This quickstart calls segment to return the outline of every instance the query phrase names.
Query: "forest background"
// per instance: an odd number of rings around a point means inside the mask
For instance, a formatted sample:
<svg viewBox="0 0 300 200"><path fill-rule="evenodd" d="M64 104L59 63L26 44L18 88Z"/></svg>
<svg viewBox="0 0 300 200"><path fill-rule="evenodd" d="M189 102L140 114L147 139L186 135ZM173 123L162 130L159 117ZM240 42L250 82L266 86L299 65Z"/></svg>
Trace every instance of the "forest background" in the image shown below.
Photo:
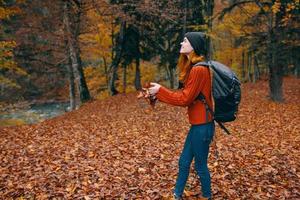
<svg viewBox="0 0 300 200"><path fill-rule="evenodd" d="M210 38L207 44L210 48L208 57L221 62L231 67L239 77L242 82L255 82L260 79L269 80L269 97L275 101L283 102L282 83L283 75L292 75L299 78L299 19L299 0L245 1L238 0L222 1L205 0L197 1L178 0L174 1L140 1L130 0L126 1L78 0L51 0L1 0L0 18L1 22L0 63L0 99L4 108L3 102L30 101L70 101L70 110L78 107L84 102L92 98L101 99L120 93L126 93L141 89L144 82L155 81L174 89L178 87L176 64L179 53L180 43L185 32L192 31L204 31Z"/></svg>

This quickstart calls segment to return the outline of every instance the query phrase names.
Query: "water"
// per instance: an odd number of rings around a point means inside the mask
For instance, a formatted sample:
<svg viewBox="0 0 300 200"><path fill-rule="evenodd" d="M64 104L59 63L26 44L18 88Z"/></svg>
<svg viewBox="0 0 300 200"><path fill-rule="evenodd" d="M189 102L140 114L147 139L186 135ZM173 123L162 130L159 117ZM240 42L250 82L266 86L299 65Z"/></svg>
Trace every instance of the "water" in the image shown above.
<svg viewBox="0 0 300 200"><path fill-rule="evenodd" d="M40 122L46 119L52 118L56 116L58 116L68 111L69 111L69 103L45 103L43 104L32 104L29 108L25 109L21 109L10 111L5 113L1 113L0 119L16 119L21 120L28 124L30 124Z"/></svg>

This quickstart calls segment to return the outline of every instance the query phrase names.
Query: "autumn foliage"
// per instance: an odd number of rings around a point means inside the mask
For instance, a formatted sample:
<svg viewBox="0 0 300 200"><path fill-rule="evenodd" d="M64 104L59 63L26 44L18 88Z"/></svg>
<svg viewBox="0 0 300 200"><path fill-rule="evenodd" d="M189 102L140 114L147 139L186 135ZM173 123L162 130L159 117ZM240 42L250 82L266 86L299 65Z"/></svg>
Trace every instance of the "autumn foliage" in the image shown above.
<svg viewBox="0 0 300 200"><path fill-rule="evenodd" d="M170 192L175 183L178 169L178 160L189 127L185 108L171 106L158 102L153 110L145 100L136 98L136 93L125 95L118 95L102 101L98 100L84 104L80 109L34 125L26 125L0 129L0 195L1 199L146 199L164 199ZM220 200L227 199L288 199L295 200L299 198L300 191L299 180L300 140L299 136L300 128L300 99L299 79L285 78L284 83L286 101L282 104L274 103L264 96L269 88L267 82L261 81L255 84L247 83L242 86L242 100L238 119L234 122L226 125L233 134L227 135L217 129L215 141L212 145L209 161L209 168L212 173L212 187L214 199ZM192 167L185 194L185 199L196 199L200 189L196 174Z"/></svg>
<svg viewBox="0 0 300 200"><path fill-rule="evenodd" d="M0 84L1 88L5 88L9 87L14 88L20 88L20 85L15 81L8 78L7 77L7 76L12 74L18 77L19 76L23 76L27 75L26 71L18 66L19 65L15 62L13 53L13 49L17 46L16 41L9 39L3 40L3 36L5 32L3 29L2 21L4 20L8 20L13 16L17 15L21 13L21 10L16 6L6 7L2 7L3 2L1 0L0 2L0 39L1 37L0 44L0 73L1 71L0 78ZM16 1L16 4L23 2L21 1Z"/></svg>

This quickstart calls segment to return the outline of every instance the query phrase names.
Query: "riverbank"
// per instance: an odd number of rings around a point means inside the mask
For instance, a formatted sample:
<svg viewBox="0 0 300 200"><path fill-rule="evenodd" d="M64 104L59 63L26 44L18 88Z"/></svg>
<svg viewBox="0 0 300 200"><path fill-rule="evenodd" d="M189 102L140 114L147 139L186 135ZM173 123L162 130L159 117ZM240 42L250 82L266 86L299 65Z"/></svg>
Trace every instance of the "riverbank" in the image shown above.
<svg viewBox="0 0 300 200"><path fill-rule="evenodd" d="M0 126L15 126L25 124L30 124L37 123L42 121L59 115L65 112L69 111L69 102L53 100L42 101L40 100L35 100L31 101L22 101L15 103L10 103L10 104L2 102L0 108Z"/></svg>

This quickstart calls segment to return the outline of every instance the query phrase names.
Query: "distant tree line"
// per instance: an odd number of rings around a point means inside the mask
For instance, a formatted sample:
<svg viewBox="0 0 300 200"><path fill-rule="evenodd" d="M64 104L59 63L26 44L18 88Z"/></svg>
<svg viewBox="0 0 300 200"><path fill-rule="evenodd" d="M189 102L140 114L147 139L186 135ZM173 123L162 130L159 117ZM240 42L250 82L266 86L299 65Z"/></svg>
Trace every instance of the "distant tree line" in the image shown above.
<svg viewBox="0 0 300 200"><path fill-rule="evenodd" d="M9 98L10 91L17 91L23 96L27 98L38 96L42 93L65 85L65 80L68 80L69 86L70 105L73 110L77 104L86 102L92 98L87 85L84 70L86 65L82 55L88 55L90 51L99 51L99 59L105 69L105 75L107 79L107 89L112 96L121 92L116 89L115 82L118 78L118 68L123 68L123 88L126 88L127 70L129 65L135 65L135 79L134 83L136 90L142 89L140 66L141 60L158 60L158 67L164 69L171 88L177 88L176 65L181 41L185 32L192 31L202 31L213 36L213 19L220 20L234 10L248 4L258 7L259 11L243 26L251 27L255 30L235 39L234 43L238 46L247 43L248 47L242 55L242 61L240 66L242 79L249 81L256 81L264 71L259 66L265 66L266 71L270 76L270 97L276 101L282 101L282 78L285 73L291 73L291 69L299 76L299 23L296 19L299 13L299 1L262 1L251 0L247 1L231 0L228 5L223 6L220 13L213 13L217 2L210 0L155 0L151 1L129 0L113 0L109 1L99 0L5 0L0 2L5 13L1 15L1 39L11 45L1 45L0 64L1 95L1 99ZM99 43L94 49L84 36L91 33L97 36ZM210 47L208 57L214 58L213 38L209 38L207 45ZM12 67L6 67L8 61L18 69L19 75L11 72ZM15 85L22 86L26 90L15 87ZM104 26L99 25L100 19ZM12 81L16 84L8 84ZM105 38L103 42L100 37Z"/></svg>
<svg viewBox="0 0 300 200"><path fill-rule="evenodd" d="M295 74L299 79L300 73L300 68L299 64L300 42L299 37L300 33L299 18L299 1L293 0L270 0L266 1L252 0L231 0L229 6L223 9L219 17L221 19L226 15L230 15L234 9L242 9L246 5L250 5L256 8L257 12L248 19L244 25L244 29L251 27L251 31L245 32L242 36L235 39L236 45L248 44L248 48L243 51L242 56L241 70L242 72L242 79L245 80L254 82L259 79L261 74L267 72L269 78L270 98L275 101L279 102L283 101L283 93L282 86L284 74ZM260 65L264 66L261 68L258 66ZM244 12L245 15L250 13Z"/></svg>

